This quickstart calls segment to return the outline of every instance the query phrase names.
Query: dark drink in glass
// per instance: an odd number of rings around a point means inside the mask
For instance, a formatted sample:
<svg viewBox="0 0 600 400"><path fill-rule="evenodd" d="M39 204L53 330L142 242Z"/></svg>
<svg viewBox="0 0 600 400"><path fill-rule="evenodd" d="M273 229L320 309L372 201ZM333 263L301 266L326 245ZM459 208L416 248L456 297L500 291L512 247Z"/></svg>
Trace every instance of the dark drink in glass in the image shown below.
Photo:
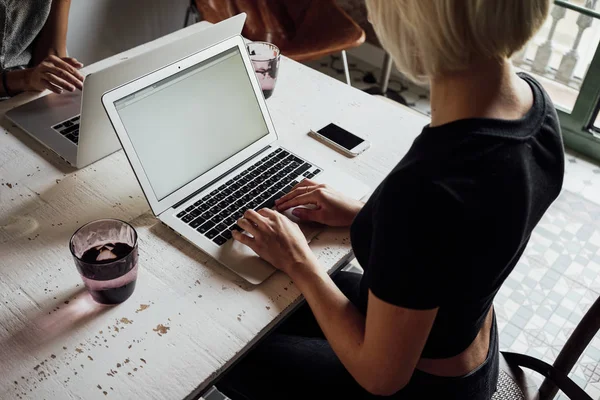
<svg viewBox="0 0 600 400"><path fill-rule="evenodd" d="M70 241L70 248L79 272L86 287L94 300L102 304L117 304L121 303L130 297L134 290L137 278L138 264L138 256L137 233L132 226L123 221L111 219L104 219L88 223L75 232Z"/></svg>
<svg viewBox="0 0 600 400"><path fill-rule="evenodd" d="M278 47L268 42L254 42L247 45L247 49L264 96L266 100L273 94L278 74L280 59L280 52Z"/></svg>

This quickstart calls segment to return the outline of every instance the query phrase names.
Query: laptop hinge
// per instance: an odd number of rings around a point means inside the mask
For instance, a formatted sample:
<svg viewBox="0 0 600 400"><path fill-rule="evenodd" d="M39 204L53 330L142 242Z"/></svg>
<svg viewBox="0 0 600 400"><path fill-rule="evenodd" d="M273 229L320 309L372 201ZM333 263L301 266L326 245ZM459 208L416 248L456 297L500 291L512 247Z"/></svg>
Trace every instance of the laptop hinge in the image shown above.
<svg viewBox="0 0 600 400"><path fill-rule="evenodd" d="M235 166L210 182L191 194L187 197L171 207L175 209L179 207L197 195L204 190L223 178L224 177L229 174L233 171L238 168L265 151L273 146L269 145L257 152L253 155Z"/></svg>

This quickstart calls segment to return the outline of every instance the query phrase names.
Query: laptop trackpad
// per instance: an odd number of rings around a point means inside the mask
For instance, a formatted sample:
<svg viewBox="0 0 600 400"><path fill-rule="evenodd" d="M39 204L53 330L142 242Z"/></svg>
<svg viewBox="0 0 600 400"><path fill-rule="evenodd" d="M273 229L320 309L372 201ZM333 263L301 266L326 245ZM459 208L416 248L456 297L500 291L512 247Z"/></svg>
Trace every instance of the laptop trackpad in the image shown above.
<svg viewBox="0 0 600 400"><path fill-rule="evenodd" d="M273 273L275 272L275 268L258 256L253 250L246 246L235 240L230 240L220 247L219 261L226 266L245 279L249 282L256 285L261 283Z"/></svg>

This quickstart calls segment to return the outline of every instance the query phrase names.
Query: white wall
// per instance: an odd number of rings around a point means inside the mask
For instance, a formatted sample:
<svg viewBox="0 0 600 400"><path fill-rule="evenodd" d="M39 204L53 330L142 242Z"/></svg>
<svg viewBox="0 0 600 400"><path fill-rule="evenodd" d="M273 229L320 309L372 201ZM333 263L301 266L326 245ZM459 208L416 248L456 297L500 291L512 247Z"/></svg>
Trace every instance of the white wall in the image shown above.
<svg viewBox="0 0 600 400"><path fill-rule="evenodd" d="M165 35L183 27L184 19L189 0L72 0L71 5L67 43L69 54L78 59L86 65Z"/></svg>

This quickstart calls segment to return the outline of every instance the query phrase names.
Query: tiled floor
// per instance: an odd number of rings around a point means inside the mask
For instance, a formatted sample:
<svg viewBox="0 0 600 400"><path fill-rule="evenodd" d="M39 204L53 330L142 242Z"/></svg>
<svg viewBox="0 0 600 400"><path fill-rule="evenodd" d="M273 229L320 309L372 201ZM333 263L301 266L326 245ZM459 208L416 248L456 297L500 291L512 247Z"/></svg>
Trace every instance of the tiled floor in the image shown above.
<svg viewBox="0 0 600 400"><path fill-rule="evenodd" d="M497 295L495 305L498 321L501 348L530 355L552 363L576 325L600 294L600 206L582 197L565 189L543 218L533 233L529 244L523 256ZM597 335L577 364L571 374L572 379L596 399L600 399L600 335ZM595 181L600 186L600 178Z"/></svg>
<svg viewBox="0 0 600 400"><path fill-rule="evenodd" d="M567 152L563 192L538 225L522 258L497 295L495 303L500 333L501 349L528 354L552 363L576 325L587 310L600 294L600 167L579 155ZM600 399L600 334L598 334L582 356L571 374L572 379L589 393L593 399ZM428 95L426 90L399 80L393 80L390 87L403 97L408 105L421 112L429 115ZM350 56L353 86L363 89L374 85L373 78L380 77L380 70ZM345 80L340 60L336 57L310 62L310 66L338 79Z"/></svg>

